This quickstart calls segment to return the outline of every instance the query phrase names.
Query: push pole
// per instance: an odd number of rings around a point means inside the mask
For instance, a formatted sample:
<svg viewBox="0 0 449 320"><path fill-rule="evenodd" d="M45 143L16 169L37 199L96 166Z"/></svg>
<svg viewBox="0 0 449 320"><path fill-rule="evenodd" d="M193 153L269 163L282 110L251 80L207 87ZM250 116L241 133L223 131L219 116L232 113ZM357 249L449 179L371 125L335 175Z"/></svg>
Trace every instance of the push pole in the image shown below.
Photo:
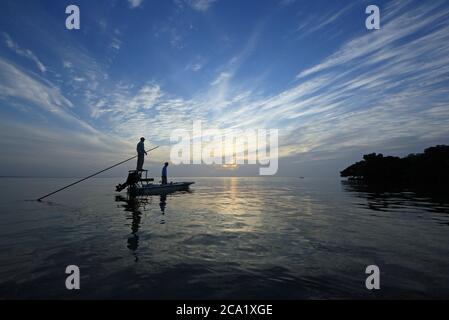
<svg viewBox="0 0 449 320"><path fill-rule="evenodd" d="M37 200L37 201L41 201L46 198L59 192L75 185L91 178L102 173L120 165L129 161L136 158L137 156L138 155L135 156L130 158L107 168L91 175L73 183L61 188L46 195L38 199ZM150 152L160 147L158 146L156 147L151 149L145 152Z"/></svg>

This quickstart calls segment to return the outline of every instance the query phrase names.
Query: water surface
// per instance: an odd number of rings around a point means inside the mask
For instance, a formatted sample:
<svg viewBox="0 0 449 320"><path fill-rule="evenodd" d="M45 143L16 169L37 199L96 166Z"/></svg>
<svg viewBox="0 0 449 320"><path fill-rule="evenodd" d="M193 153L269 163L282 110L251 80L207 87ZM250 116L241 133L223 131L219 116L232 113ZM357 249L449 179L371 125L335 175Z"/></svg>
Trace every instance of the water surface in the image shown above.
<svg viewBox="0 0 449 320"><path fill-rule="evenodd" d="M446 198L404 190L381 190L331 179L276 178L194 178L182 179L196 181L190 192L148 196L135 199L114 192L114 187L121 179L101 178L92 180L56 195L45 202L27 201L73 181L73 179L43 179L1 178L0 223L0 298L64 299L75 298L100 299L248 299L322 299L449 298L449 203ZM365 267L372 264L379 266L381 273L381 290L368 292L365 287ZM81 269L81 291L65 290L65 267L76 264Z"/></svg>

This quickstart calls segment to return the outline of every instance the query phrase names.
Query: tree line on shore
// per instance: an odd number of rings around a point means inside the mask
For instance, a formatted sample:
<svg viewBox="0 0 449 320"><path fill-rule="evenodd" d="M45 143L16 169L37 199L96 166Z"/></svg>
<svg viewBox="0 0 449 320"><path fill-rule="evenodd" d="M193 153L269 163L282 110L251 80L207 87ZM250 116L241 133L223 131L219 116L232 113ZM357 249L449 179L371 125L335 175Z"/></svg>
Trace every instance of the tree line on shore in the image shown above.
<svg viewBox="0 0 449 320"><path fill-rule="evenodd" d="M355 163L340 172L340 177L347 177L352 180L361 180L369 182L382 182L395 183L418 184L426 183L429 184L449 184L449 146L445 145L438 145L424 150L424 153L412 154L402 158L398 157L390 156L385 157L381 154L372 153L363 156L363 160Z"/></svg>

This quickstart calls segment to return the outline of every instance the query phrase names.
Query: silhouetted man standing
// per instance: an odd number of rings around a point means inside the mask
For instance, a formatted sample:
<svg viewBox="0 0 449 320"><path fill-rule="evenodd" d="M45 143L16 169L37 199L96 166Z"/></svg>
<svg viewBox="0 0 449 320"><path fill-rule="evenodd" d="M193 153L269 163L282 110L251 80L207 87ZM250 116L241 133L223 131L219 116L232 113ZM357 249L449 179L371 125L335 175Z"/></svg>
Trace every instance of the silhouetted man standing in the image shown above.
<svg viewBox="0 0 449 320"><path fill-rule="evenodd" d="M144 144L145 138L142 137L137 145L138 160L137 161L137 171L142 171L143 169L144 160L144 156L147 155L147 151L146 153Z"/></svg>
<svg viewBox="0 0 449 320"><path fill-rule="evenodd" d="M166 162L162 170L162 184L164 185L168 183L167 180L167 168L169 164L170 163Z"/></svg>

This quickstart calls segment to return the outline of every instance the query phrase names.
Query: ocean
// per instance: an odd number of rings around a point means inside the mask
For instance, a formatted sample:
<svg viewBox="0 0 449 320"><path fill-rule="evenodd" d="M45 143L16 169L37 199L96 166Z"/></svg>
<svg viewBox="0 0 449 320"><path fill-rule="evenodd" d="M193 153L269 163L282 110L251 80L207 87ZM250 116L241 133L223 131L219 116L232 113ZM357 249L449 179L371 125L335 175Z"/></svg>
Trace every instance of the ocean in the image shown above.
<svg viewBox="0 0 449 320"><path fill-rule="evenodd" d="M32 200L77 179L0 178L0 299L413 299L418 298L449 299L449 200L444 196L401 189L370 188L362 184L332 179L256 177L251 178L180 178L171 180L197 182L187 191L134 198L127 196L126 192L116 193L114 187L123 179L113 178L96 178L61 192L41 203ZM66 267L76 265L80 271L80 290L66 289ZM365 282L368 276L366 267L376 265L380 271L380 289L368 290Z"/></svg>

